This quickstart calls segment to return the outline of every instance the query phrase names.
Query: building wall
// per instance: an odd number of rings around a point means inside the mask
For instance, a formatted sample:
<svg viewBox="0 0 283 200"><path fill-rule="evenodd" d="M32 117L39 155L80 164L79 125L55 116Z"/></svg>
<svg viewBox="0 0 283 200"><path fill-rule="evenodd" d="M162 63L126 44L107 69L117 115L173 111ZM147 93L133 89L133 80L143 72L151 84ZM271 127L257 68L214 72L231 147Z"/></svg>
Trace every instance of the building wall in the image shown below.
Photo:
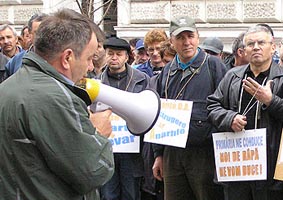
<svg viewBox="0 0 283 200"><path fill-rule="evenodd" d="M196 20L200 35L201 40L209 36L217 36L221 38L225 45L225 49L229 50L233 39L252 25L259 23L268 23L273 29L275 34L276 42L283 36L283 24L282 9L283 5L281 0L227 0L223 1L217 0L188 0L184 1L176 0L160 0L156 1L152 0L118 0L118 24L116 28L118 36L126 38L135 37L142 37L149 29L156 28L164 28L168 33L170 18L182 15L188 15Z"/></svg>
<svg viewBox="0 0 283 200"><path fill-rule="evenodd" d="M43 1L41 0L0 0L0 24L9 24L14 25L14 26L18 32L26 23L33 14L43 11L42 10Z"/></svg>
<svg viewBox="0 0 283 200"><path fill-rule="evenodd" d="M170 18L182 15L188 15L192 17L196 20L200 35L201 42L205 37L212 36L219 36L223 41L226 49L230 49L232 40L241 32L245 30L250 26L257 23L268 23L274 30L276 42L278 42L283 35L283 15L282 17L283 5L282 0L190 0L116 0L109 12L105 21L107 24L106 30L111 32L116 31L117 36L127 39L135 37L143 37L147 31L153 28L164 28L168 33ZM17 30L20 30L33 14L39 12L50 13L62 7L66 7L79 10L78 6L74 0L0 0L0 24L6 23L14 25ZM95 12L94 20L96 23L100 21L103 15L103 8ZM104 0L94 0L95 8L99 7L103 4ZM114 16L117 11L117 17Z"/></svg>
<svg viewBox="0 0 283 200"><path fill-rule="evenodd" d="M79 12L79 8L75 0L0 0L0 24L10 24L14 26L19 33L21 29L27 23L31 16L37 13L45 13L49 14L61 8L68 8L73 9ZM96 11L94 15L94 20L96 23L100 22L101 18L103 15L103 7ZM103 0L93 0L95 8L100 8L103 4ZM117 17L114 19L117 21ZM117 26L117 23L113 24ZM103 25L100 26L103 28Z"/></svg>

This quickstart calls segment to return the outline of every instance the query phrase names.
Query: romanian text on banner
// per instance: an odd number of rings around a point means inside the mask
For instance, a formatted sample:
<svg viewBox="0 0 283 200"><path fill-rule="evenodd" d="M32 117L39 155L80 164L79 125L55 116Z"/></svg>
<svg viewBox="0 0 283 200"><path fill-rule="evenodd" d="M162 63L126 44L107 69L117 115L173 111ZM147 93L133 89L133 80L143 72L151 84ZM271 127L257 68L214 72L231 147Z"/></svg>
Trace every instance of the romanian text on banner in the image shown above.
<svg viewBox="0 0 283 200"><path fill-rule="evenodd" d="M153 143L173 146L185 148L188 136L190 120L191 119L192 107L193 103L192 101L161 99L161 109L160 114L156 123L154 127L146 134L145 133L144 141Z"/></svg>
<svg viewBox="0 0 283 200"><path fill-rule="evenodd" d="M108 139L109 139L112 144L114 154L115 153L139 153L140 151L140 137L134 135L129 132L126 125L126 121L117 115L113 113L111 116L112 132L112 133Z"/></svg>
<svg viewBox="0 0 283 200"><path fill-rule="evenodd" d="M219 182L232 181L239 181L262 180L266 180L267 176L266 143L266 128L262 129L245 130L241 132L236 133L232 132L214 133L213 138L214 151L217 176Z"/></svg>

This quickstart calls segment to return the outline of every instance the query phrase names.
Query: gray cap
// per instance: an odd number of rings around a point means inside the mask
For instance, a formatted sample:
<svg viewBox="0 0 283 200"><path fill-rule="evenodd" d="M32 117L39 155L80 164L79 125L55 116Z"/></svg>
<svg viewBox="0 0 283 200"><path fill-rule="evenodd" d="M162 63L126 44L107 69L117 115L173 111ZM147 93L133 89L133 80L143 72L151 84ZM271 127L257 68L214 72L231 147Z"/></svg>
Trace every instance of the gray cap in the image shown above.
<svg viewBox="0 0 283 200"><path fill-rule="evenodd" d="M205 50L209 50L217 54L221 53L223 50L224 46L222 41L217 37L207 37L200 46L201 48Z"/></svg>
<svg viewBox="0 0 283 200"><path fill-rule="evenodd" d="M188 31L195 32L197 29L195 24L195 20L187 16L181 16L175 19L172 19L170 23L170 35L171 33L174 37L175 36L179 34L184 31Z"/></svg>

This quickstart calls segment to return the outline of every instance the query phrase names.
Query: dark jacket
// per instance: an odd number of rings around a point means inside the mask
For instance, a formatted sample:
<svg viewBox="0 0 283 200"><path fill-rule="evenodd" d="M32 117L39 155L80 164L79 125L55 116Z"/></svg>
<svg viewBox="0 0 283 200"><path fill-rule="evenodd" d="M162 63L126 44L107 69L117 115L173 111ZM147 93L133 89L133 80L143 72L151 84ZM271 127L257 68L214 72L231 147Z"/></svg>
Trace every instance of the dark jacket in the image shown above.
<svg viewBox="0 0 283 200"><path fill-rule="evenodd" d="M127 79L129 80L132 75L132 79L127 90L129 92L137 93L142 91L147 88L148 88L149 82L149 78L146 74L142 73L138 70L131 67L130 65L126 64L127 72ZM109 80L109 78L107 72L109 69L107 65L105 69L103 72L100 77L101 78L101 82L107 85L110 85Z"/></svg>
<svg viewBox="0 0 283 200"><path fill-rule="evenodd" d="M187 147L211 147L212 143L211 135L212 131L212 125L207 120L208 113L206 107L207 102L206 100L208 95L212 94L226 72L226 67L220 59L214 56L211 56L200 50L196 58L190 66L190 67L185 70L181 69L178 65L176 58L167 64L160 74L152 78L152 82L151 86L156 89L161 98L176 99L177 95L179 94L178 100L184 100L193 101L192 113L190 122L189 133L187 144ZM155 157L162 155L162 150L155 145L154 148ZM194 76L193 73L197 70L198 70ZM168 84L166 83L169 76ZM166 90L168 94L166 98ZM183 91L180 90L184 87Z"/></svg>
<svg viewBox="0 0 283 200"><path fill-rule="evenodd" d="M89 119L86 102L89 101L86 91L67 83L65 79L50 65L35 53L29 51L23 59L23 67L16 73L0 85L0 111L1 115L0 120L0 194L1 200L19 199L24 200L67 200L98 199L97 189L110 179L114 171L114 164L112 147L108 139L98 134Z"/></svg>
<svg viewBox="0 0 283 200"><path fill-rule="evenodd" d="M0 54L0 83L4 81L7 77L7 73L5 67L6 63L9 61L8 57L7 57L1 53Z"/></svg>
<svg viewBox="0 0 283 200"><path fill-rule="evenodd" d="M225 58L224 63L226 66L227 70L232 69L232 68L236 66L234 66L235 61L235 57L232 53L231 55Z"/></svg>
<svg viewBox="0 0 283 200"><path fill-rule="evenodd" d="M131 67L130 65L126 64L127 76L127 83L131 78L131 81L127 90L129 92L138 93L148 88L149 82L149 78L145 73L141 72L138 70ZM131 167L133 168L135 178L136 177L141 177L143 174L143 160L141 154L142 153L123 153L125 157L127 157ZM107 72L109 71L109 67L107 65L105 69L102 73L101 76L101 82L107 85L110 85L109 81L109 77ZM142 151L143 145L143 137L142 135L140 139L141 143L140 148L140 152Z"/></svg>
<svg viewBox="0 0 283 200"><path fill-rule="evenodd" d="M264 105L261 107L260 114L260 121L257 128L267 128L267 166L268 182L277 185L278 181L273 180L275 166L277 158L281 135L283 118L283 68L280 68L277 64L273 62L271 66L269 75L268 80L273 80L272 91L273 95L271 103L268 107ZM215 93L208 97L208 104L209 118L216 127L218 131L232 131L231 126L233 118L238 114L238 107L240 91L242 83L242 80L247 69L248 65L240 67L234 68L228 71L226 75L221 82ZM282 185L278 183L279 188L283 189ZM263 184L266 181L257 181Z"/></svg>

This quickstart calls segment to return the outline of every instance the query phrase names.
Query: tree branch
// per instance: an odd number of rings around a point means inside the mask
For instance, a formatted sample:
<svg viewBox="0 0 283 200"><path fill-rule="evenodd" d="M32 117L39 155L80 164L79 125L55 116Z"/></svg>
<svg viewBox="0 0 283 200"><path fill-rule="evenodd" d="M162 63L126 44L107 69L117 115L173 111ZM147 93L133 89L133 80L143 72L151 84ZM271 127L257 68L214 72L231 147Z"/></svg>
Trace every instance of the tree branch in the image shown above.
<svg viewBox="0 0 283 200"><path fill-rule="evenodd" d="M108 12L114 0L110 0L106 2L109 2L109 4L102 17L98 24L99 26L101 24L104 19L104 18ZM106 5L106 4L105 3L105 5Z"/></svg>
<svg viewBox="0 0 283 200"><path fill-rule="evenodd" d="M82 8L79 2L79 0L76 0L76 2L78 6L81 13L82 15L83 13Z"/></svg>

